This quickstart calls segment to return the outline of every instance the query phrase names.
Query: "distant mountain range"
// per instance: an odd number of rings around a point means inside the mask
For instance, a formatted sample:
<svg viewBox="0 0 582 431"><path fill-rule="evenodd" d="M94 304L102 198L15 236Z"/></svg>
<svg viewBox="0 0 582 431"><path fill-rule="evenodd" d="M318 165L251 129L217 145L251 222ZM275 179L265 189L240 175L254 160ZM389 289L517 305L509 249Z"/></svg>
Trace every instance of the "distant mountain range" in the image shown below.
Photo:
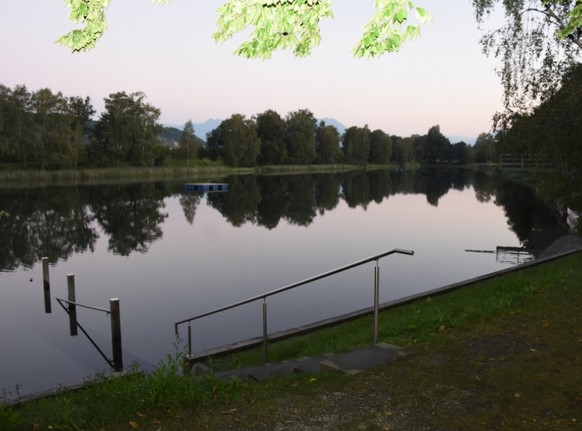
<svg viewBox="0 0 582 431"><path fill-rule="evenodd" d="M323 121L326 125L330 125L336 127L340 135L343 135L347 127L340 122L339 121L332 118L326 118L328 117L319 119L318 118L318 122Z"/></svg>
<svg viewBox="0 0 582 431"><path fill-rule="evenodd" d="M476 140L476 137L463 136L449 135L450 136L446 136L449 140L451 144L454 144L460 142L464 142L469 145L474 145Z"/></svg>
<svg viewBox="0 0 582 431"><path fill-rule="evenodd" d="M202 123L193 123L194 132L197 137L202 140L206 142L206 135L220 125L222 121L221 119L209 119ZM184 130L185 123L180 125L176 124L169 124L163 125L169 129L176 129L180 131Z"/></svg>
<svg viewBox="0 0 582 431"><path fill-rule="evenodd" d="M166 146L172 147L177 146L183 131L185 124L180 125L174 124L165 124L163 131L158 135L165 143ZM206 134L218 127L222 121L218 119L210 119L203 123L193 123L194 132L195 136L201 141L206 142Z"/></svg>

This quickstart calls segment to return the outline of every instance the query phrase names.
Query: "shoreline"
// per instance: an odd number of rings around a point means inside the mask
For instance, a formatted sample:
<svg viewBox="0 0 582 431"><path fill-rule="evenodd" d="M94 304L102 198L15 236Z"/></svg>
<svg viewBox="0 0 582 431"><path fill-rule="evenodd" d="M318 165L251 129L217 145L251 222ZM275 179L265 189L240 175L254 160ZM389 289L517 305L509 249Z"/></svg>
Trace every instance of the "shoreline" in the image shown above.
<svg viewBox="0 0 582 431"><path fill-rule="evenodd" d="M397 165L351 165L335 164L333 165L289 165L261 166L245 168L236 168L219 165L214 166L182 167L162 167L150 168L132 167L51 171L32 170L26 171L0 171L0 188L40 186L76 185L83 184L104 184L125 182L183 180L218 178L222 178L229 175L279 175L346 172L360 170L388 170L397 168Z"/></svg>
<svg viewBox="0 0 582 431"><path fill-rule="evenodd" d="M542 253L543 257L507 268L455 283L439 287L426 292L401 298L380 305L381 312L452 292L486 281L546 263L578 253L582 252L582 236L568 235L559 239ZM373 312L372 307L368 307L354 312L310 324L302 327L271 334L268 340L275 342L306 334L354 320L369 315ZM27 395L10 400L1 401L0 405L16 407L25 403L59 395L64 392L77 391L103 382L103 377L92 380L88 380L72 385L59 387ZM211 356L217 358L258 347L262 342L262 338L259 337L220 347L200 353L187 360L192 363L202 361ZM121 378L131 373L132 369L127 369L120 372L111 373L107 378Z"/></svg>

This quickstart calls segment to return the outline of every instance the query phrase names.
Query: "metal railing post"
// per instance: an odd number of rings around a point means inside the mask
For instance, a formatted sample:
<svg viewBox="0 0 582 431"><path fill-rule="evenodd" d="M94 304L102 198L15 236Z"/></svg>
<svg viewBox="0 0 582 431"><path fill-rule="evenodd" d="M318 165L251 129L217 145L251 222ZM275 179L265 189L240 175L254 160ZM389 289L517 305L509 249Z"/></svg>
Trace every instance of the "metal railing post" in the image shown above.
<svg viewBox="0 0 582 431"><path fill-rule="evenodd" d="M374 268L374 299L373 322L373 343L374 345L378 343L379 321L379 291L380 279L379 281L380 273L380 269L378 264L378 260L376 260L376 264Z"/></svg>
<svg viewBox="0 0 582 431"><path fill-rule="evenodd" d="M192 333L191 322L188 322L188 356L189 358L192 357Z"/></svg>
<svg viewBox="0 0 582 431"><path fill-rule="evenodd" d="M76 336L78 335L76 306L75 301L76 303L75 282L75 278L74 274L67 274L68 300L70 302L68 305L69 316L70 336Z"/></svg>
<svg viewBox="0 0 582 431"><path fill-rule="evenodd" d="M263 316L263 362L266 363L268 362L268 335L267 312L267 305L266 298L264 298L263 305L262 304Z"/></svg>
<svg viewBox="0 0 582 431"><path fill-rule="evenodd" d="M43 284L44 296L45 313L49 315L52 311L51 302L50 281L49 268L49 264L48 257L42 257Z"/></svg>
<svg viewBox="0 0 582 431"><path fill-rule="evenodd" d="M113 362L113 367L116 371L120 371L123 369L122 350L121 330L120 313L120 302L118 298L111 298L110 301L111 325L112 342Z"/></svg>

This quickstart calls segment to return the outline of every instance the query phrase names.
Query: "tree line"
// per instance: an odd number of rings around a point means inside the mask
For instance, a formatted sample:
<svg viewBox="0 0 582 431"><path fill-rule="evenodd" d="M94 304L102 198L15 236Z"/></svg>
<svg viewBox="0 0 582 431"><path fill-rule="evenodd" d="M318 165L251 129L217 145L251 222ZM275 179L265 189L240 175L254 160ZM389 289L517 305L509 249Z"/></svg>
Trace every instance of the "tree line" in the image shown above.
<svg viewBox="0 0 582 431"><path fill-rule="evenodd" d="M336 127L317 120L307 108L288 113L284 118L272 109L248 118L237 113L225 120L215 129L208 134L206 147L202 154L214 160L220 159L229 166L279 165L299 165L347 163L354 164L385 164L389 162L393 151L392 138L380 129L372 131L367 127L349 127L341 136Z"/></svg>
<svg viewBox="0 0 582 431"><path fill-rule="evenodd" d="M165 150L158 136L161 127L158 122L160 110L145 102L145 94L118 92L105 98L105 110L96 122L92 120L96 112L89 97L66 97L61 92L53 93L48 87L30 93L23 84L12 89L0 84L0 161L25 169L33 168L48 169L72 169L91 166L103 167L124 164L139 166L153 166L162 164L165 156Z"/></svg>
<svg viewBox="0 0 582 431"><path fill-rule="evenodd" d="M491 135L480 135L474 148L463 142L453 144L442 134L438 125L430 128L427 134L402 137L391 135L379 129L354 126L347 128L341 135L336 127L317 120L309 109L300 109L283 116L271 109L248 118L240 114L234 114L209 133L205 142L197 138L191 121L187 122L180 134L176 148L166 146L161 136L165 129L159 122L161 111L147 102L144 92L131 93L115 92L104 99L105 108L97 120L92 119L96 112L89 97L66 97L60 92L55 93L47 88L30 93L23 84L10 89L0 84L0 162L24 169L74 169L88 167L144 166L148 167L164 165L168 159L188 160L205 159L215 160L234 167L250 167L260 165L361 164L380 164L395 163L403 166L409 163L453 163L464 164L472 161L487 162L493 160L493 150L482 150L493 141Z"/></svg>
<svg viewBox="0 0 582 431"><path fill-rule="evenodd" d="M479 136L474 147L462 141L453 144L442 134L438 125L431 127L426 135L415 135L404 137L389 134L379 129L371 130L366 126L362 127L354 126L347 128L341 135L335 126L327 125L322 121L318 122L309 110L303 109L288 113L285 117L270 109L249 119L237 113L222 123L218 127L208 134L206 147L200 150L199 154L214 160L220 159L225 163L232 166L275 165L282 164L382 164L393 163L403 166L409 163L422 163L437 164L441 163L464 164L473 162L488 163L498 160L494 147L494 137L486 132Z"/></svg>

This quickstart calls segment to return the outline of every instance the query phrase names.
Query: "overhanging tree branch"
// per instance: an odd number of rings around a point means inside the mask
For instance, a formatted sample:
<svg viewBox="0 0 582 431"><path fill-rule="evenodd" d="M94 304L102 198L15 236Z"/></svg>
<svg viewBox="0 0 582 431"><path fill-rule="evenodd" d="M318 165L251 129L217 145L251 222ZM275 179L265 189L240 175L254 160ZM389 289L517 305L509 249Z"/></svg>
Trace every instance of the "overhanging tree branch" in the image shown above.
<svg viewBox="0 0 582 431"><path fill-rule="evenodd" d="M321 20L333 17L330 0L227 0L218 10L219 16L214 39L221 42L228 40L235 34L251 27L250 40L244 43L236 50L236 54L249 58L270 58L275 51L289 49L298 57L308 56L321 41L319 24ZM426 10L417 6L410 0L375 0L376 13L364 28L362 37L354 50L355 57L376 57L388 52L398 51L405 42L420 36L420 25L430 20L430 16ZM106 30L106 20L105 11L111 0L65 0L65 5L71 9L70 20L75 23L80 23L83 27L72 31L58 39L57 43L67 46L74 52L91 50ZM416 23L410 24L409 12L414 12ZM151 0L157 3L169 3L170 0Z"/></svg>
<svg viewBox="0 0 582 431"><path fill-rule="evenodd" d="M505 114L510 116L512 112L527 112L554 93L560 86L561 77L574 64L580 61L582 50L582 42L581 22L577 25L576 11L582 6L581 0L472 0L478 22L482 23L489 14L496 6L503 7L507 19L504 25L485 34L481 41L485 54L492 54L501 61L497 69L504 91Z"/></svg>
<svg viewBox="0 0 582 431"><path fill-rule="evenodd" d="M545 16L548 20L550 24L556 27L556 32L558 37L562 37L562 35L567 27L567 23L558 16L555 11L548 7L544 10L533 8L528 8L523 10L522 14L524 15L529 12L533 12L538 13ZM582 49L582 41L580 32L571 32L564 36L567 38L581 49Z"/></svg>

